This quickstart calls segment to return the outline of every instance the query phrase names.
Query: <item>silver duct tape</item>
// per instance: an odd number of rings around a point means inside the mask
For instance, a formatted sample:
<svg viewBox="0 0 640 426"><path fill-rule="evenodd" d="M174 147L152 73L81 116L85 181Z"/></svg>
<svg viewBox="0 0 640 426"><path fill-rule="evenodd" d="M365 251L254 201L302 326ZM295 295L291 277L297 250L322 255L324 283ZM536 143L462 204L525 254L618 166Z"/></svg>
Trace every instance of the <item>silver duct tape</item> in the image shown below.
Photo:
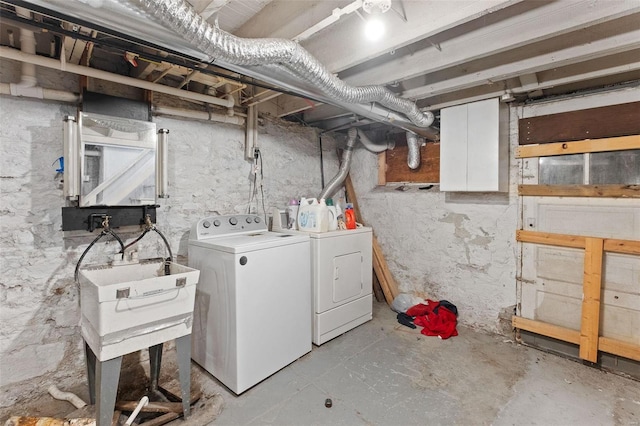
<svg viewBox="0 0 640 426"><path fill-rule="evenodd" d="M407 163L410 169L415 170L420 166L421 160L420 147L420 143L419 139L417 135L411 132L407 132L406 135L408 148L408 152Z"/></svg>
<svg viewBox="0 0 640 426"><path fill-rule="evenodd" d="M312 83L325 93L328 97L339 101L356 104L376 102L394 111L403 113L414 124L419 127L429 127L435 118L431 112L423 112L418 109L414 102L397 96L383 86L350 86L335 76L322 64L301 46L291 40L281 39L245 39L234 36L208 23L184 0L129 0L130 4L138 8L157 22L167 27L186 40L203 53L220 61L232 64L248 66L279 64L290 70L297 76Z"/></svg>

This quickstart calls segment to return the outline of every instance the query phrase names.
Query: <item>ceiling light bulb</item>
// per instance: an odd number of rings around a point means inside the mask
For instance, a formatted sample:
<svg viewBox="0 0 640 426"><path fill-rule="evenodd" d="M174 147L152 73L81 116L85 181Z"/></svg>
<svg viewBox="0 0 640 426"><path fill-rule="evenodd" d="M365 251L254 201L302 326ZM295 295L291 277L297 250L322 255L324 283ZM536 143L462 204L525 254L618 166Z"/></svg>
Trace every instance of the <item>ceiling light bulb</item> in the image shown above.
<svg viewBox="0 0 640 426"><path fill-rule="evenodd" d="M370 41L376 41L380 40L383 36L385 32L385 28L384 24L381 19L376 16L372 16L368 18L364 28L365 37Z"/></svg>

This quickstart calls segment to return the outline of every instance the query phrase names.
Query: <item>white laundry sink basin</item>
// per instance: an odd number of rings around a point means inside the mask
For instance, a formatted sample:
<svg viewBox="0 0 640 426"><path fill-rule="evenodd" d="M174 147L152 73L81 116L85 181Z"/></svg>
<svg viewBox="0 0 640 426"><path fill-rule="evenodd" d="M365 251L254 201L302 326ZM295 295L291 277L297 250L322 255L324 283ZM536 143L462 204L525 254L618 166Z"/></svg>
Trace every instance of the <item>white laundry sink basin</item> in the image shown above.
<svg viewBox="0 0 640 426"><path fill-rule="evenodd" d="M109 264L89 266L79 270L79 277L81 289L82 335L100 361L104 361L186 335L191 333L196 284L199 278L200 271L173 262L169 262L169 274L165 276L165 263L163 259L148 259L133 263L118 265Z"/></svg>

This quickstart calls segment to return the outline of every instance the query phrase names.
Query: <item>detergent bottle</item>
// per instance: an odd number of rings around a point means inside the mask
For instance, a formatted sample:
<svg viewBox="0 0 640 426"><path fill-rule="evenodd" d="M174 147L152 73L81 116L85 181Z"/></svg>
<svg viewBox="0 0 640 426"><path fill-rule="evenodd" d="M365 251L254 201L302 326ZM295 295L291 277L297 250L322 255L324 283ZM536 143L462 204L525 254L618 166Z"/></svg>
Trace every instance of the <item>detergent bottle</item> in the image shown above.
<svg viewBox="0 0 640 426"><path fill-rule="evenodd" d="M320 232L327 232L329 229L329 211L328 207L324 198L321 198L319 204L318 209L317 209Z"/></svg>
<svg viewBox="0 0 640 426"><path fill-rule="evenodd" d="M299 207L297 199L291 199L286 209L286 215L288 219L287 229L296 230L298 229L297 220Z"/></svg>
<svg viewBox="0 0 640 426"><path fill-rule="evenodd" d="M344 215L345 224L347 229L354 229L356 228L356 224L355 213L353 209L353 205L351 203L347 203L345 208Z"/></svg>
<svg viewBox="0 0 640 426"><path fill-rule="evenodd" d="M316 198L301 198L301 200L298 212L298 229L302 231L315 232L326 232L328 229L328 219L327 208L323 199L320 203Z"/></svg>
<svg viewBox="0 0 640 426"><path fill-rule="evenodd" d="M326 203L328 211L328 229L329 231L333 231L338 229L338 212L336 206L333 205L333 200L330 198L326 200Z"/></svg>

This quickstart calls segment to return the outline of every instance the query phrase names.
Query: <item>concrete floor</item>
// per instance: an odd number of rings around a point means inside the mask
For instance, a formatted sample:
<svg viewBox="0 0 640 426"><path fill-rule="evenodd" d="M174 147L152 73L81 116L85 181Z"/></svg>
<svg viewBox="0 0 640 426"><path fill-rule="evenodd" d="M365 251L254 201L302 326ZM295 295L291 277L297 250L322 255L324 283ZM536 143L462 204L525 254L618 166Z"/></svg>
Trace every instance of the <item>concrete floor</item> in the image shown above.
<svg viewBox="0 0 640 426"><path fill-rule="evenodd" d="M173 425L356 425L446 424L473 425L640 425L640 382L585 366L580 363L517 344L503 336L492 336L459 326L460 335L444 341L434 337L427 337L396 322L394 313L383 304L375 304L373 320L319 347L284 369L237 397L197 367L195 374L206 395L217 395L214 403L202 408L195 406L193 419L177 421ZM332 399L332 408L326 408L324 404L327 397Z"/></svg>
<svg viewBox="0 0 640 426"><path fill-rule="evenodd" d="M192 416L187 420L175 420L169 426L240 425L440 425L640 425L640 382L586 366L580 363L517 344L505 336L488 335L465 327L457 327L460 335L444 341L434 337L428 337L396 323L395 314L386 305L375 303L373 320L323 345L239 396L233 394L196 364L192 366L193 386L202 389L203 398L193 405ZM31 415L61 417L88 417L92 414L73 415L66 401L56 401L46 394L25 405L0 412L2 423L10 415ZM130 379L139 388L148 373L148 363L139 355L130 363L134 367L120 375L123 383ZM169 348L164 355L161 384L176 378L174 351ZM87 400L86 384L80 382L77 389L67 389ZM142 390L132 391L123 399L138 399ZM326 398L332 399L332 408L325 408Z"/></svg>

